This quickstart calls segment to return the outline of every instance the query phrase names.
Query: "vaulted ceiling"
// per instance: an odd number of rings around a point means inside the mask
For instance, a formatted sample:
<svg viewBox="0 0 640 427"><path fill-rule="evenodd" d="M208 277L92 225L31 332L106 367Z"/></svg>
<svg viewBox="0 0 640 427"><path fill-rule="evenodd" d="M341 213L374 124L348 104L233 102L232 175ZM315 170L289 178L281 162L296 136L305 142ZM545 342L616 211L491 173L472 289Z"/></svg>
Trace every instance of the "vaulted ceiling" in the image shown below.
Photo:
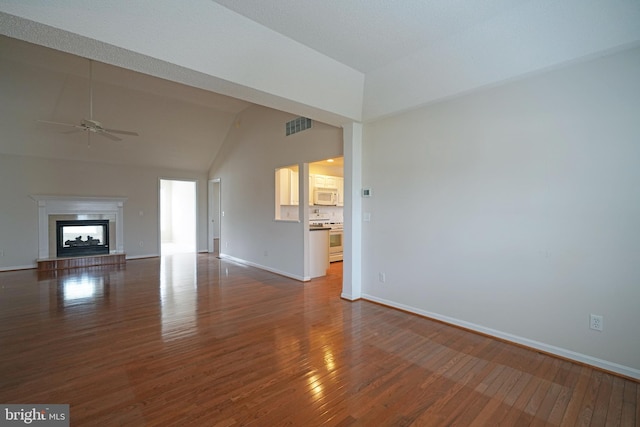
<svg viewBox="0 0 640 427"><path fill-rule="evenodd" d="M138 137L118 135L123 141L115 142L102 136L86 132L77 132L72 128L41 123L40 120L77 124L90 117L90 60L70 54L13 39L0 36L0 92L2 99L0 106L0 152L9 154L75 160L205 171L209 168L237 114L251 104L244 101L95 61L92 66L93 106L93 119L100 121L104 127L134 131L140 133Z"/></svg>
<svg viewBox="0 0 640 427"><path fill-rule="evenodd" d="M77 121L88 116L88 59L94 60L94 116L107 127L137 130L141 136L118 146L94 143L86 150L104 151L103 161L206 170L238 113L253 103L301 115L338 126L350 121L369 121L509 80L640 44L640 3L636 0L421 0L392 1L386 0L155 0L151 8L148 2L121 0L90 0L30 1L0 0L0 35L0 54L2 105L0 152L88 160L88 154L74 148L87 143L86 135L64 135L38 123L34 120Z"/></svg>

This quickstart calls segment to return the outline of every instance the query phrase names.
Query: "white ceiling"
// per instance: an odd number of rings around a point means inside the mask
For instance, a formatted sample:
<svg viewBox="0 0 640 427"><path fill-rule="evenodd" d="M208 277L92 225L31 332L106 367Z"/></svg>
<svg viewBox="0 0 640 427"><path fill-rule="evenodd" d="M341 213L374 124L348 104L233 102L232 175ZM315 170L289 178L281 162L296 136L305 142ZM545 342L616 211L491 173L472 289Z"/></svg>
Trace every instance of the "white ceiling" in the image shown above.
<svg viewBox="0 0 640 427"><path fill-rule="evenodd" d="M395 61L423 48L434 45L459 33L506 12L528 0L404 0L400 1L380 0L281 0L274 1L254 0L213 0L232 10L357 70L366 73Z"/></svg>
<svg viewBox="0 0 640 427"><path fill-rule="evenodd" d="M12 68L12 72L2 74L2 151L47 156L53 155L34 142L43 136L44 128L27 131L16 126L33 126L33 119L79 120L86 110L86 62L77 57L96 59L96 117L109 127L137 130L141 135L125 157L112 149L106 160L205 170L217 152L236 113L254 103L308 117L338 126L351 121L370 121L509 80L640 44L640 1L636 0L255 0L154 0L152 8L146 1L116 0L33 0L28 1L0 0L0 34L53 49L38 47L22 48L14 39L0 38L2 69ZM63 149L57 155L74 158Z"/></svg>

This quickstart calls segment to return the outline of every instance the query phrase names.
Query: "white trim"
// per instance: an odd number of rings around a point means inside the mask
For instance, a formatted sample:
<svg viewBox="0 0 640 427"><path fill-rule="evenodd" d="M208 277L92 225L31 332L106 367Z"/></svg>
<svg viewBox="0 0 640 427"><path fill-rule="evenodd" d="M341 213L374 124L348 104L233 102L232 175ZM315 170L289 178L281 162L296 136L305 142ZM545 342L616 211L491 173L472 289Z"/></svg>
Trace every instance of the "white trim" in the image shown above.
<svg viewBox="0 0 640 427"><path fill-rule="evenodd" d="M423 310L414 307L366 294L362 294L363 299L379 303L391 307L423 316L487 335L535 349L551 354L622 375L632 378L640 380L640 370L583 354L569 350L497 330L454 318Z"/></svg>
<svg viewBox="0 0 640 427"><path fill-rule="evenodd" d="M146 254L144 255L135 255L131 256L127 255L126 258L128 260L144 259L149 258L156 258L160 257L160 254Z"/></svg>
<svg viewBox="0 0 640 427"><path fill-rule="evenodd" d="M221 200L222 196L221 191L221 178L212 178L207 180L207 218L208 222L207 227L207 247L206 252L210 253L214 253L214 240L216 237L216 228L218 232L217 237L220 242L221 226ZM215 188L215 184L217 184L217 199L214 201ZM219 253L220 248L218 250Z"/></svg>
<svg viewBox="0 0 640 427"><path fill-rule="evenodd" d="M38 206L38 259L46 259L50 258L49 247L49 215L82 214L108 214L116 216L115 224L116 226L116 248L109 253L124 253L124 222L123 207L126 197L96 197L72 196L31 195L30 197L36 201Z"/></svg>
<svg viewBox="0 0 640 427"><path fill-rule="evenodd" d="M311 280L311 277L306 277L294 275L290 273L281 271L276 269L252 262L221 253L219 258L242 264L257 268L264 270L283 276L304 282Z"/></svg>
<svg viewBox="0 0 640 427"><path fill-rule="evenodd" d="M0 267L0 272L12 271L17 270L22 270L33 269L37 268L37 264L35 263L31 265L16 266Z"/></svg>
<svg viewBox="0 0 640 427"><path fill-rule="evenodd" d="M310 251L310 231L308 226L310 219L309 206L308 202L311 196L309 189L309 163L304 163L299 164L298 186L299 192L298 196L299 200L299 208L298 217L303 225L302 239L303 261L303 271L304 281L308 281L311 280L310 272L311 268Z"/></svg>
<svg viewBox="0 0 640 427"><path fill-rule="evenodd" d="M207 245L206 245L208 253L214 253L214 244L213 242L214 238L213 221L213 180L208 178L207 183Z"/></svg>
<svg viewBox="0 0 640 427"><path fill-rule="evenodd" d="M358 299L352 296L354 295L343 293L340 294L341 298L351 301L354 301Z"/></svg>
<svg viewBox="0 0 640 427"><path fill-rule="evenodd" d="M344 258L342 291L343 295L350 295L349 299L354 300L360 298L362 290L362 199L360 195L362 186L362 123L353 122L343 126L344 179Z"/></svg>

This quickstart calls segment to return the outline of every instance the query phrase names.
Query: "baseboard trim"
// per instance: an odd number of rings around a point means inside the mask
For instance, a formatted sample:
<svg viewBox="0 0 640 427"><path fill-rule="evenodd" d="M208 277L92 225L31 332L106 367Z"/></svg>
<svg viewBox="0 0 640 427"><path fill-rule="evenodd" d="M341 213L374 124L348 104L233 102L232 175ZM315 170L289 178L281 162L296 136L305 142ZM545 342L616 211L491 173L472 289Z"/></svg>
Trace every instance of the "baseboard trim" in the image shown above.
<svg viewBox="0 0 640 427"><path fill-rule="evenodd" d="M465 321L431 312L371 295L367 294L363 294L362 299L400 310L415 314L468 330L539 351L550 355L555 356L589 366L637 381L640 381L640 370L583 354L559 347L540 342Z"/></svg>
<svg viewBox="0 0 640 427"><path fill-rule="evenodd" d="M350 301L357 301L361 299L360 297L356 298L352 295L351 294L341 293L340 297L343 299Z"/></svg>
<svg viewBox="0 0 640 427"><path fill-rule="evenodd" d="M0 267L0 272L16 271L19 270L35 269L37 268L37 264L33 263L35 264L29 265L16 266Z"/></svg>
<svg viewBox="0 0 640 427"><path fill-rule="evenodd" d="M303 282L311 280L306 277L296 275L266 266L249 261L221 253L219 258L227 260L257 268L276 274L293 279Z"/></svg>
<svg viewBox="0 0 640 427"><path fill-rule="evenodd" d="M129 260L143 259L152 258L156 258L161 256L158 254L147 254L145 255L137 255L131 256L127 255L126 259Z"/></svg>

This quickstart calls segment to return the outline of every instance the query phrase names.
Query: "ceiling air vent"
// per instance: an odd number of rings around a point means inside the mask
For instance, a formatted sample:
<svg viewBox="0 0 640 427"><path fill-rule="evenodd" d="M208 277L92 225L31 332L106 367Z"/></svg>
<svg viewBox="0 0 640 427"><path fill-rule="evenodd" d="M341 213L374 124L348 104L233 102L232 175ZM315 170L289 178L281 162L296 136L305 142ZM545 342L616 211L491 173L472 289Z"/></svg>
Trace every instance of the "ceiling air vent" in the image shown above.
<svg viewBox="0 0 640 427"><path fill-rule="evenodd" d="M286 123L286 136L288 136L301 131L311 128L312 124L312 120L308 118L303 117L299 117Z"/></svg>

